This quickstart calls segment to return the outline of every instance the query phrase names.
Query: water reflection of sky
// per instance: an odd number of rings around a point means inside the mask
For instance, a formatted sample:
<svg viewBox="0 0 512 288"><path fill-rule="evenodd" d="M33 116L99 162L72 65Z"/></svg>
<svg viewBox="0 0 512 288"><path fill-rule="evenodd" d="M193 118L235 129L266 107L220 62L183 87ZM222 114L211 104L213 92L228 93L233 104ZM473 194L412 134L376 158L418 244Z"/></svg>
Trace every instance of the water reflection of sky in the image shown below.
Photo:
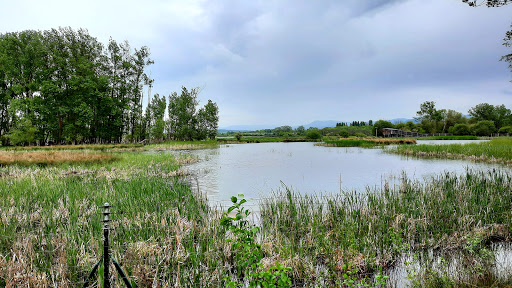
<svg viewBox="0 0 512 288"><path fill-rule="evenodd" d="M243 194L249 199L254 199L272 196L272 192L282 190L284 185L302 194L308 194L327 195L355 189L359 191L381 187L387 180L392 185L404 173L410 178L418 180L437 175L441 172L449 172L462 173L469 169L487 170L492 168L507 169L502 166L458 160L434 159L419 159L384 153L382 149L344 148L313 146L313 143L263 143L259 144L249 144L227 145L217 149L195 150L186 152L198 156L201 161L183 168L192 172L201 192L207 195L210 201L228 201L232 195Z"/></svg>

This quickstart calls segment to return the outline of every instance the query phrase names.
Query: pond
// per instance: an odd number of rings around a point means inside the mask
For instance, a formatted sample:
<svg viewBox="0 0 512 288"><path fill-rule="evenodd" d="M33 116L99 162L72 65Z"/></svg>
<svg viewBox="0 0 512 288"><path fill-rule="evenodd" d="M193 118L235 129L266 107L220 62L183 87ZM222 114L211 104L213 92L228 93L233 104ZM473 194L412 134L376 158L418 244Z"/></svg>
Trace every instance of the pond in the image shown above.
<svg viewBox="0 0 512 288"><path fill-rule="evenodd" d="M193 186L206 196L211 203L228 204L231 196L243 193L248 200L269 197L275 192L287 188L303 194L329 195L343 191L357 190L362 192L379 188L387 183L391 186L398 183L400 177L406 176L410 179L420 180L437 175L442 172L462 173L469 169L485 170L490 169L508 169L503 166L459 160L437 159L421 159L385 153L381 147L372 149L353 147L344 148L316 146L312 143L260 143L256 144L244 144L224 145L216 149L184 151L178 152L191 154L199 158L199 162L183 167L193 175L192 180ZM257 205L257 201L248 201ZM439 142L448 144L446 140Z"/></svg>

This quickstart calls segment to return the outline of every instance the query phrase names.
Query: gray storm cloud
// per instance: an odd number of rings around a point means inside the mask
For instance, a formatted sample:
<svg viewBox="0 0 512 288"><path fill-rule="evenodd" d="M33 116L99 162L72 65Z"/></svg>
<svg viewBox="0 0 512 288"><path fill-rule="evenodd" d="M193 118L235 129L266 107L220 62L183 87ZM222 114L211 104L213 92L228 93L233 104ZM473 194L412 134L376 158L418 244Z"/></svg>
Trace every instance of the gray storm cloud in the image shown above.
<svg viewBox="0 0 512 288"><path fill-rule="evenodd" d="M181 85L202 87L201 100L211 99L219 103L220 111L220 125L253 124L297 125L323 119L348 120L412 117L422 101L435 100L440 107L466 113L469 108L484 101L512 106L510 94L512 76L505 63L498 61L501 56L511 52L501 45L505 31L510 30L512 5L498 8L471 8L459 1L434 0L372 1L353 0L343 1L171 1L148 0L142 5L137 1L77 1L72 5L64 1L50 1L46 6L37 1L24 0L7 2L0 13L2 32L30 29L46 29L60 26L83 27L104 42L111 36L120 41L127 39L135 48L145 44L150 47L155 64L150 69L155 80L154 93L167 94L179 90ZM18 11L26 6L23 22L7 11Z"/></svg>

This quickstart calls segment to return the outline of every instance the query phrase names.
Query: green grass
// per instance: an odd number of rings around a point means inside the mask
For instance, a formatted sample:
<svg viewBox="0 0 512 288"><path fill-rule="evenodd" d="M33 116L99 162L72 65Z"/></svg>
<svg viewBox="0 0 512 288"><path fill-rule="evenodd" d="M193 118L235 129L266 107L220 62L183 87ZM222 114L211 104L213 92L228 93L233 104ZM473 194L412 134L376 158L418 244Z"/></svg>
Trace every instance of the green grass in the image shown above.
<svg viewBox="0 0 512 288"><path fill-rule="evenodd" d="M204 200L191 192L187 185L172 179L138 177L128 180L88 177L67 177L59 179L39 179L5 180L0 183L0 202L2 221L0 229L0 255L7 265L0 269L0 277L11 283L13 279L5 279L14 273L21 273L18 282L26 284L50 286L51 275L59 274L60 286L69 281L73 287L78 286L102 254L102 211L99 207L106 201L113 205L111 242L113 257L120 262L134 280L142 287L148 278L153 276L158 266L163 272L158 279L164 283L186 282L198 276L199 263L210 263L209 267L222 259L222 254L210 253L216 257L209 257L208 251L220 251L224 242L215 237L219 225L208 216L209 209ZM182 271L177 275L170 272L172 267ZM44 276L47 280L31 278L36 275ZM218 277L211 279L211 283L220 283Z"/></svg>
<svg viewBox="0 0 512 288"><path fill-rule="evenodd" d="M324 144L319 145L338 147L365 147L369 148L377 146L387 145L408 144L414 144L417 142L413 139L407 138L347 138L349 139L326 140L325 139Z"/></svg>
<svg viewBox="0 0 512 288"><path fill-rule="evenodd" d="M219 143L215 140L204 140L200 141L166 141L159 143L153 143L145 145L145 150L181 150L204 149L211 149L219 147Z"/></svg>
<svg viewBox="0 0 512 288"><path fill-rule="evenodd" d="M326 144L330 146L339 147L372 147L379 146L379 144L373 141L364 140L356 139L348 139L344 140L330 140L323 142Z"/></svg>
<svg viewBox="0 0 512 288"><path fill-rule="evenodd" d="M220 263L227 263L226 256L220 252L225 242L216 212L210 209L203 197L191 191L188 184L175 176L180 162L185 156L173 156L167 153L116 152L119 161L111 163L65 164L49 167L10 166L1 168L0 191L0 286L62 286L81 287L85 277L102 253L102 204L108 201L113 207L111 240L113 257L120 263L138 285L143 287L152 285L156 271L160 271L155 281L162 283L191 283L195 286L220 286L222 276L230 273ZM202 271L205 266L218 271ZM202 280L202 274L207 274L210 278ZM172 273L178 269L181 273ZM18 275L14 282L14 275Z"/></svg>
<svg viewBox="0 0 512 288"><path fill-rule="evenodd" d="M418 140L477 140L480 138L476 136L464 135L460 136L454 135L451 136L440 136L422 137L415 138Z"/></svg>
<svg viewBox="0 0 512 288"><path fill-rule="evenodd" d="M419 157L427 157L450 158L463 159L479 161L504 163L508 164L512 163L512 138L496 138L487 142L481 143L456 144L442 145L432 145L426 144L403 147L405 146L400 146L387 150L388 152Z"/></svg>

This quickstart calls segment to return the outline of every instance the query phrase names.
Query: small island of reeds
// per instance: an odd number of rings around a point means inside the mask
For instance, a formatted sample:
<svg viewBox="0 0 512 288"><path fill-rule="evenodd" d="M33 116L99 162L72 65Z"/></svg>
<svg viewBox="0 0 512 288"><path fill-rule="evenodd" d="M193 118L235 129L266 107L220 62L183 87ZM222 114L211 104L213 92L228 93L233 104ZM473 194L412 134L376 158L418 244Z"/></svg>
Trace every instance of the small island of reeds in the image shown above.
<svg viewBox="0 0 512 288"><path fill-rule="evenodd" d="M416 140L411 138L373 138L367 137L369 138L353 138L330 140L326 140L322 143L317 144L318 146L335 147L372 147L386 145L414 144L416 144Z"/></svg>
<svg viewBox="0 0 512 288"><path fill-rule="evenodd" d="M387 150L388 152L393 153L417 157L443 158L454 159L463 159L473 161L477 161L495 163L512 164L512 138L507 137L505 138L497 138L481 143L454 144L442 145L436 145L426 144L406 146L398 146Z"/></svg>

